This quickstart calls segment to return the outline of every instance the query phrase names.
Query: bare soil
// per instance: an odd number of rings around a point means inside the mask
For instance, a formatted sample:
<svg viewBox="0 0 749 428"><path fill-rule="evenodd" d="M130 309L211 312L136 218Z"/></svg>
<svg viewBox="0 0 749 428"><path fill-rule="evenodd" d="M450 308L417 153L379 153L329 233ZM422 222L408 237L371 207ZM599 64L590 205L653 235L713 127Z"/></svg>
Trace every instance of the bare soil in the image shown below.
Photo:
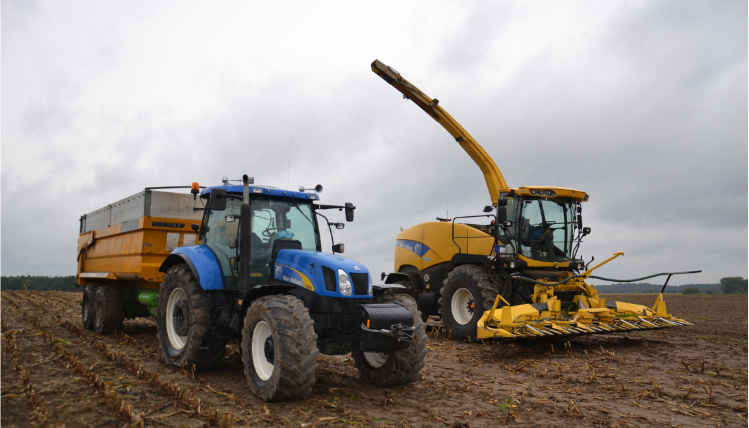
<svg viewBox="0 0 749 428"><path fill-rule="evenodd" d="M747 426L747 297L726 295L666 295L669 312L696 325L653 331L575 337L568 340L470 343L452 341L433 319L429 324L429 353L420 380L399 388L374 387L359 380L352 360L346 356L319 356L317 381L309 397L284 403L266 403L254 397L246 384L238 349L234 342L219 367L199 373L161 363L157 348L156 325L152 319L126 320L124 332L102 337L80 327L80 293L4 291L2 295L1 422L3 427L52 426L56 427L191 426L339 426L476 427L506 425L515 426L596 426L607 427L654 426ZM608 299L651 305L656 295L608 295Z"/></svg>

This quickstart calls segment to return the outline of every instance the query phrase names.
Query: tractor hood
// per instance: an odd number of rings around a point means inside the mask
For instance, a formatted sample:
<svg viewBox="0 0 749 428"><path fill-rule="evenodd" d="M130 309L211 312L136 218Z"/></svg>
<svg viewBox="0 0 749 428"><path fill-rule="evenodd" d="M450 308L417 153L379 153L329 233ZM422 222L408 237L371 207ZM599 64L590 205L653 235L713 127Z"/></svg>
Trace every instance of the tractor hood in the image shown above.
<svg viewBox="0 0 749 428"><path fill-rule="evenodd" d="M315 292L323 296L350 298L370 297L372 293L369 271L364 265L354 260L338 255L307 250L284 249L279 251L276 258L272 275L274 280L292 284ZM345 281L348 280L348 287Z"/></svg>

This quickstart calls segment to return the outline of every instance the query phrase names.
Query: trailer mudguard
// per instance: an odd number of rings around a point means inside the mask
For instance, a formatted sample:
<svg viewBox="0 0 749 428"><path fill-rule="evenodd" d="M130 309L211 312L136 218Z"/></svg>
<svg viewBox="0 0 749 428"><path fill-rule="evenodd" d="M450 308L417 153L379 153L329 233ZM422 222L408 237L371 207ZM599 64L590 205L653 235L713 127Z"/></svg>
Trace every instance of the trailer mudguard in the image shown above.
<svg viewBox="0 0 749 428"><path fill-rule="evenodd" d="M224 282L219 263L216 257L210 249L204 245L196 245L192 246L185 246L176 248L167 258L162 264L158 271L165 272L172 266L182 263L186 263L192 271L201 287L205 290L220 290L224 289Z"/></svg>

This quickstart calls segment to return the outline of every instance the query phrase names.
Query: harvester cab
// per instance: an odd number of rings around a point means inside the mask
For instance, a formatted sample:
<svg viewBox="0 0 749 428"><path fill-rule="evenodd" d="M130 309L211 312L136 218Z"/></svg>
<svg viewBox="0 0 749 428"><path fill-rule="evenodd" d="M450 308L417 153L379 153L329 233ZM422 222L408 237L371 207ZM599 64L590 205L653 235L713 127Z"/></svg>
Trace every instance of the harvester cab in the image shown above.
<svg viewBox="0 0 749 428"><path fill-rule="evenodd" d="M373 71L445 128L482 171L492 203L483 216L466 216L419 224L403 230L397 237L395 252L395 272L384 276L385 282L403 284L417 300L423 316L438 315L455 339L512 338L569 335L651 329L691 324L667 314L662 295L668 280L652 308L621 302L606 302L585 279L591 278L622 282L632 282L657 276L699 272L664 273L631 280L618 280L592 276L594 270L624 253L618 253L590 269L577 254L582 238L592 232L582 222L582 203L588 201L590 195L579 190L547 186L510 187L492 158L455 119L441 107L438 100L430 98L392 68L375 59L371 66ZM491 226L456 222L455 220L491 216Z"/></svg>

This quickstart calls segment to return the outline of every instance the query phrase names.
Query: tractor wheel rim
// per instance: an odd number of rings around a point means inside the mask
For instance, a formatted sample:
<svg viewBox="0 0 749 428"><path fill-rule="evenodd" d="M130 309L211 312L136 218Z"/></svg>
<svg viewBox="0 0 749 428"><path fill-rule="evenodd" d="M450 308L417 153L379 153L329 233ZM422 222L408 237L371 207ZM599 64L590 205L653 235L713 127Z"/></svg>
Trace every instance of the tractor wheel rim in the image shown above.
<svg viewBox="0 0 749 428"><path fill-rule="evenodd" d="M386 353L368 352L364 352L364 357L367 362L371 367L375 368L379 368L383 367L386 363L388 359L388 354Z"/></svg>
<svg viewBox="0 0 749 428"><path fill-rule="evenodd" d="M263 381L267 381L272 376L274 369L274 357L275 353L274 344L272 336L272 331L268 323L264 321L260 321L255 326L252 337L252 357L253 365L258 376Z"/></svg>
<svg viewBox="0 0 749 428"><path fill-rule="evenodd" d="M167 303L166 318L166 328L168 337L171 344L176 350L180 350L184 348L187 342L188 334L180 335L178 331L186 329L177 326L183 326L188 319L183 309L187 307L188 302L187 295L183 289L179 288L175 288L170 295Z"/></svg>
<svg viewBox="0 0 749 428"><path fill-rule="evenodd" d="M474 299L472 293L468 290L464 288L461 288L454 293L451 302L451 310L454 320L459 324L464 325L469 323L473 317L474 313Z"/></svg>

